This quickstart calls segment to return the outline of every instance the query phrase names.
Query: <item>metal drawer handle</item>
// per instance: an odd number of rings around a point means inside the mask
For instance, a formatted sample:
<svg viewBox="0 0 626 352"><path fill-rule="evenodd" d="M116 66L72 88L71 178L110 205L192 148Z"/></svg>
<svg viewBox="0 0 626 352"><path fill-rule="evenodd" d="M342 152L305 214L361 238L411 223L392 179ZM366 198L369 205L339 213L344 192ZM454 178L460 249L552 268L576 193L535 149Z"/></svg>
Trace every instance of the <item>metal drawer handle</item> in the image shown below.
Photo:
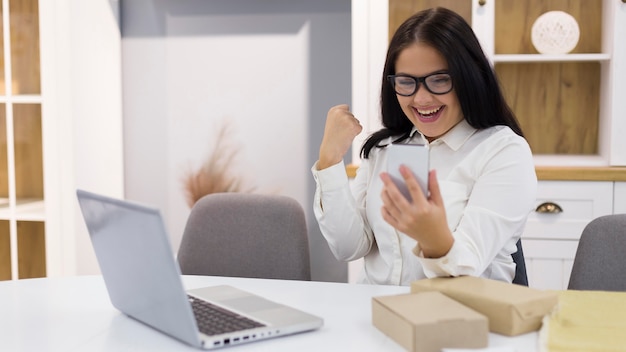
<svg viewBox="0 0 626 352"><path fill-rule="evenodd" d="M536 212L541 213L559 213L563 212L562 208L557 204L552 202L545 202L541 204L535 209Z"/></svg>
<svg viewBox="0 0 626 352"><path fill-rule="evenodd" d="M486 4L486 0L479 0L478 2L480 6L484 6ZM623 0L625 1L626 1L626 0Z"/></svg>

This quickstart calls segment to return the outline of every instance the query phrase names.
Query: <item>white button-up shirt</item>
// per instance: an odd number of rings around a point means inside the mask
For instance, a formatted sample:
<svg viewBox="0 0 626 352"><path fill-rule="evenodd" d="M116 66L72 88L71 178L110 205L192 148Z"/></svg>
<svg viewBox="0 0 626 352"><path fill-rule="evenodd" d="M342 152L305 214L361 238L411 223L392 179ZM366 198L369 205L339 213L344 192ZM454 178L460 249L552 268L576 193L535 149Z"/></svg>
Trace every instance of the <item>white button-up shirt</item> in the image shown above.
<svg viewBox="0 0 626 352"><path fill-rule="evenodd" d="M418 279L445 276L470 275L511 282L515 273L515 265L510 255L516 251L516 242L521 237L528 215L532 211L536 196L537 181L532 154L526 140L505 126L497 126L477 131L464 120L445 135L430 143L418 132L405 143L429 145L430 169L436 169L441 192L444 200L448 225L454 237L453 246L445 256L433 259L423 257L415 240L396 230L383 219L381 214L382 200L380 196L383 184L378 175L386 170L386 148L372 148L368 159L362 160L354 180L348 180L343 162L318 171L317 164L311 169L316 182L314 210L320 229L336 258L347 262L364 257L364 269L358 281L362 283L407 285ZM390 139L380 144L389 144Z"/></svg>

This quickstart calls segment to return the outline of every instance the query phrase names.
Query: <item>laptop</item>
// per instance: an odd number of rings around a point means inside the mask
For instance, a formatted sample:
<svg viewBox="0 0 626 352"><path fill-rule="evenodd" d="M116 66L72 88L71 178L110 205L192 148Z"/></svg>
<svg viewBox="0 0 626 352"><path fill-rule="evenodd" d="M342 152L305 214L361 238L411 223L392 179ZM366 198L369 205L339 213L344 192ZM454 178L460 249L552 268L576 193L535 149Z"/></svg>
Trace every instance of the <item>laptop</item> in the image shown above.
<svg viewBox="0 0 626 352"><path fill-rule="evenodd" d="M83 190L77 190L77 197L111 302L121 312L161 332L199 349L212 349L241 344L318 329L324 324L321 318L228 285L213 286L185 291L181 278L180 270L173 253L161 214L157 209L123 200L111 198ZM217 320L221 323L216 327L206 320Z"/></svg>

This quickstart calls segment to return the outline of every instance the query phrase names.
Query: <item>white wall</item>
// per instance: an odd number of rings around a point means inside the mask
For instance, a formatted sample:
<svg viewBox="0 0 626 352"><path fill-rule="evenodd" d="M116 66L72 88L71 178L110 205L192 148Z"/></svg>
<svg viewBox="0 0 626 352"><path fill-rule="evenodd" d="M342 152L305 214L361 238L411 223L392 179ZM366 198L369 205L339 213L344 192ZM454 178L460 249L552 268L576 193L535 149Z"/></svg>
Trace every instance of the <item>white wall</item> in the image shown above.
<svg viewBox="0 0 626 352"><path fill-rule="evenodd" d="M99 269L76 199L75 188L82 188L116 197L123 197L123 152L121 74L121 43L117 0L47 0L40 2L40 27L43 129L46 214L46 226L47 268L49 276L98 273Z"/></svg>
<svg viewBox="0 0 626 352"><path fill-rule="evenodd" d="M327 109L334 104L350 103L351 90L350 0L295 1L257 0L134 0L121 3L122 35L124 123L125 197L158 207L163 211L174 247L178 247L188 214L182 178L190 168L199 167L213 149L219 127L225 120L231 125L230 143L240 151L229 165L236 174L242 177L245 185L256 187L257 192L284 194L295 198L307 209L312 255L313 280L347 281L347 266L334 259L320 233L311 210L313 182L309 169L316 158Z"/></svg>

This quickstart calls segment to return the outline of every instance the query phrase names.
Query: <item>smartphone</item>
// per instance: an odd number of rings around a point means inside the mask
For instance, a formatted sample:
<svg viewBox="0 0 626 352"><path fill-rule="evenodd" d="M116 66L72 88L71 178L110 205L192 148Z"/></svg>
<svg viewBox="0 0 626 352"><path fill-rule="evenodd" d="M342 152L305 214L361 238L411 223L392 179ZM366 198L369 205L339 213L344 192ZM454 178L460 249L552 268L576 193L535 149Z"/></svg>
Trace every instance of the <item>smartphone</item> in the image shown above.
<svg viewBox="0 0 626 352"><path fill-rule="evenodd" d="M403 177L400 173L399 169L402 164L406 165L413 173L417 180L424 194L428 196L429 153L429 149L424 145L418 144L390 144L387 148L387 171L402 194L410 201L412 200Z"/></svg>

